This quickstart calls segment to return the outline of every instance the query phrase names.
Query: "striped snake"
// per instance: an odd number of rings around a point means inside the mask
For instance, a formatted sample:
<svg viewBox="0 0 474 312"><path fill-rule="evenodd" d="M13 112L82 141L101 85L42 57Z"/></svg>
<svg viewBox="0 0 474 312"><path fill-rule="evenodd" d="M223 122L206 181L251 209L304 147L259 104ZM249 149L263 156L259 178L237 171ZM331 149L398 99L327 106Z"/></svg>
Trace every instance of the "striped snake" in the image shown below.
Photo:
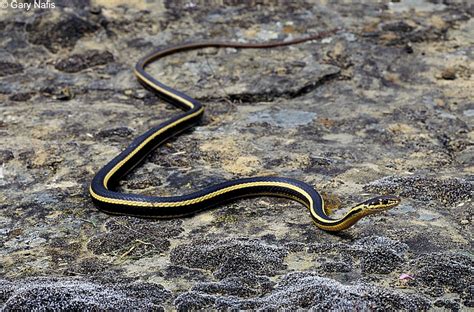
<svg viewBox="0 0 474 312"><path fill-rule="evenodd" d="M292 40L262 43L247 43L217 42L213 41L180 45L154 51L143 58L136 64L134 72L138 80L146 89L150 90L165 100L182 109L182 113L150 129L138 137L124 150L101 169L97 173L91 182L89 190L93 200L100 209L108 213L113 214L155 218L169 218L189 215L229 201L244 197L259 196L272 196L289 198L298 202L307 207L316 226L327 231L340 231L350 227L363 217L389 209L399 204L401 200L396 196L379 196L365 201L356 205L340 218L334 219L327 214L322 197L313 187L303 182L294 179L279 177L256 177L237 179L211 186L182 196L162 197L123 193L115 190L120 179L142 162L145 157L156 148L174 136L196 125L201 121L204 111L203 105L197 100L154 79L145 69L147 65L165 56L179 52L210 47L222 48L227 47L242 49L271 48L296 44L311 40L317 40L337 31L333 30L307 37Z"/></svg>

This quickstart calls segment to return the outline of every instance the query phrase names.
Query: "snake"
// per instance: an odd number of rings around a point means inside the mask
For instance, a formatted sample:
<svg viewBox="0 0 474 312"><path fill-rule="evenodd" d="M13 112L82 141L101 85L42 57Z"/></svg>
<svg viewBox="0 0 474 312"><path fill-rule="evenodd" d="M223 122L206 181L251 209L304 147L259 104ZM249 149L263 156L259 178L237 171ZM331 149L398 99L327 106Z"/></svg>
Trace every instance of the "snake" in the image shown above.
<svg viewBox="0 0 474 312"><path fill-rule="evenodd" d="M156 49L139 60L135 65L134 73L139 82L147 89L156 94L158 98L170 103L181 109L181 113L151 128L136 138L121 152L98 171L90 183L89 192L92 200L99 210L109 214L149 218L174 218L194 215L201 211L245 197L268 196L288 198L300 203L308 209L313 222L320 229L331 232L335 232L347 229L366 216L388 210L400 203L400 197L393 195L384 195L375 197L355 205L341 217L335 218L330 214L320 193L307 183L291 178L269 176L240 178L213 185L184 195L163 197L121 192L118 188L118 182L134 169L156 148L177 135L197 125L202 121L204 106L197 100L160 82L145 70L148 65L166 56L180 52L207 48L260 49L282 47L325 38L338 30L332 30L290 40L252 43L209 41L185 43L174 46Z"/></svg>

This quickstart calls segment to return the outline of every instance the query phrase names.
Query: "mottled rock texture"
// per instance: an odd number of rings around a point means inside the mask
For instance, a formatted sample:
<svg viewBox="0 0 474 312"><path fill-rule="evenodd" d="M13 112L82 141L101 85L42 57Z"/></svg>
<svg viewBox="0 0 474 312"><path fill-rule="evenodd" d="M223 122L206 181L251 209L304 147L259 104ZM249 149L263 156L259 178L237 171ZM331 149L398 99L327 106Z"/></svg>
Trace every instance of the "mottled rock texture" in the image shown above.
<svg viewBox="0 0 474 312"><path fill-rule="evenodd" d="M198 1L96 1L56 1L56 8L26 11L9 8L0 10L0 278L0 309L124 310L131 307L141 310L233 309L402 310L466 310L474 307L472 239L472 203L474 167L473 4L469 1L400 1L373 3L300 1L276 5L262 1L243 6L231 0L224 6L202 4ZM152 76L202 101L207 108L203 124L164 145L121 182L122 191L164 195L181 194L232 178L262 175L277 175L303 180L318 189L337 216L352 204L377 194L398 194L403 204L387 213L366 218L344 233L329 234L314 227L304 207L288 200L263 197L235 202L188 218L172 220L150 220L106 215L95 208L88 195L88 184L96 171L144 131L179 112L141 87L132 74L134 63L155 47L212 39L257 42L298 37L338 27L340 31L322 40L268 50L205 49L170 56L149 67Z"/></svg>

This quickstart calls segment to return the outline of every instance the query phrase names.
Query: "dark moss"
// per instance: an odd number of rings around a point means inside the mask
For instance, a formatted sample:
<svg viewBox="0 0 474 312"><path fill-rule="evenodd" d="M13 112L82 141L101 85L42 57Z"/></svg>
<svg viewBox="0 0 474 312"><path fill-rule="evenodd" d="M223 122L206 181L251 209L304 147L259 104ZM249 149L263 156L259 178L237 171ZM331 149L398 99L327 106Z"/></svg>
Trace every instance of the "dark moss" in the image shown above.
<svg viewBox="0 0 474 312"><path fill-rule="evenodd" d="M373 310L377 311L396 310L425 310L431 305L425 298L415 295L408 295L386 289L367 286L347 286L330 279L320 277L314 273L308 272L304 273L298 272L288 274L283 277L271 293L263 296L246 299L233 296L218 296L203 292L191 291L178 296L174 302L175 306L180 310L192 308L199 309L215 308L220 309L251 309L274 310L289 309L340 310Z"/></svg>
<svg viewBox="0 0 474 312"><path fill-rule="evenodd" d="M434 302L434 306L441 308L443 308L454 312L459 311L460 311L460 304L459 300L440 299L439 299Z"/></svg>
<svg viewBox="0 0 474 312"><path fill-rule="evenodd" d="M474 285L472 285L468 287L461 296L461 300L464 306L465 305L467 307L474 308Z"/></svg>
<svg viewBox="0 0 474 312"><path fill-rule="evenodd" d="M386 23L382 25L382 29L386 31L403 32L409 32L413 30L415 28L404 21L394 21L396 22L392 22Z"/></svg>
<svg viewBox="0 0 474 312"><path fill-rule="evenodd" d="M98 258L94 257L82 259L77 263L76 263L69 268L67 268L67 274L72 275L84 275L89 276L100 275L104 275L104 272L110 269L111 265L107 263Z"/></svg>
<svg viewBox="0 0 474 312"><path fill-rule="evenodd" d="M113 128L109 128L100 130L97 134L96 136L100 138L104 138L123 137L127 137L131 136L134 132L132 128L126 127L115 127Z"/></svg>
<svg viewBox="0 0 474 312"><path fill-rule="evenodd" d="M361 257L361 268L362 272L371 273L386 274L391 272L402 265L405 259L394 253L390 252L383 248L373 248L370 252L364 253Z"/></svg>
<svg viewBox="0 0 474 312"><path fill-rule="evenodd" d="M193 291L209 294L223 296L235 296L243 298L250 297L261 296L271 291L274 283L268 278L263 276L256 276L247 273L239 277L232 277L223 279L218 282L203 282L195 284L190 290Z"/></svg>
<svg viewBox="0 0 474 312"><path fill-rule="evenodd" d="M78 40L87 34L97 31L99 27L95 24L72 13L62 12L56 15L46 12L44 14L36 16L33 22L26 25L26 30L28 34L28 40L32 43L38 45L42 45L55 54L60 48L72 48Z"/></svg>
<svg viewBox="0 0 474 312"><path fill-rule="evenodd" d="M82 70L88 68L100 65L104 65L114 61L113 54L107 51L89 50L81 54L76 54L72 55L67 58L59 60L55 65L55 68L61 71L70 73L74 73Z"/></svg>
<svg viewBox="0 0 474 312"><path fill-rule="evenodd" d="M174 304L178 311L183 311L198 310L210 307L212 307L216 301L216 297L211 295L207 295L195 292L187 292L181 295L180 295L175 299Z"/></svg>
<svg viewBox="0 0 474 312"><path fill-rule="evenodd" d="M9 150L2 149L1 151L0 149L0 164L6 163L7 162L13 159L14 159L13 151Z"/></svg>
<svg viewBox="0 0 474 312"><path fill-rule="evenodd" d="M249 273L270 275L274 275L279 271L286 267L283 261L287 251L282 248L265 244L257 240L239 239L230 239L222 241L196 241L192 244L180 245L174 248L171 253L171 261L177 264L195 268L207 269L212 271L216 277L221 278L232 276L238 276Z"/></svg>
<svg viewBox="0 0 474 312"><path fill-rule="evenodd" d="M450 290L455 292L462 293L469 289L474 278L474 261L468 256L460 254L438 253L430 254L420 255L418 259L414 260L412 265L416 266L416 279L426 286L431 287L435 286L446 287Z"/></svg>
<svg viewBox="0 0 474 312"><path fill-rule="evenodd" d="M2 61L0 61L0 77L11 75L23 72L23 67L21 64L8 62Z"/></svg>
<svg viewBox="0 0 474 312"><path fill-rule="evenodd" d="M438 200L449 205L453 205L454 203L472 198L473 187L472 183L463 179L454 178L448 179L442 179L425 176L408 176L404 177L387 177L370 183L364 186L364 190L373 193L394 194L419 200Z"/></svg>
<svg viewBox="0 0 474 312"><path fill-rule="evenodd" d="M434 241L433 238L423 233L418 233L412 235L404 241L410 248L413 252L419 253L436 252L443 248L441 248L441 246Z"/></svg>
<svg viewBox="0 0 474 312"><path fill-rule="evenodd" d="M164 277L167 279L172 280L178 278L182 278L188 280L203 280L206 278L206 274L201 270L197 269L190 269L185 267L172 265L165 268L164 273Z"/></svg>
<svg viewBox="0 0 474 312"><path fill-rule="evenodd" d="M398 241L384 237L376 236L370 236L357 240L352 244L332 243L313 244L309 246L308 252L317 254L317 262L324 261L320 268L326 272L348 272L360 270L361 272L368 273L386 274L392 272L403 265L405 262L404 254L408 251L408 246Z"/></svg>
<svg viewBox="0 0 474 312"><path fill-rule="evenodd" d="M0 300L7 310L17 308L102 310L245 309L381 310L467 309L473 306L472 263L465 258L471 240L472 145L471 102L467 92L472 74L466 63L472 58L470 17L473 11L471 6L451 1L317 4L305 1L249 7L235 2L221 7L153 1L92 8L89 1L61 1L54 10L35 10L2 15L0 49L0 101L3 105L0 126L3 146L0 152L0 258L5 259L0 273L13 279L0 283ZM180 112L140 86L133 76L133 64L154 47L167 47L183 41L216 39L255 42L294 38L341 26L346 27L327 38L292 46L265 50L209 49L170 55L146 68L153 77L202 101L207 110L202 124L170 141L124 178L117 188L130 193L170 195L186 193L239 176L274 175L304 180L318 189L333 209L361 200L364 192L402 194L402 205L385 213L365 218L346 232L330 234L313 227L305 209L289 200L261 198L236 202L196 216L172 221L156 221L108 216L97 210L89 198L88 186L95 172L132 141L134 136ZM149 280L163 279L174 289L172 294L158 285L143 283L136 276ZM54 275L60 279L24 280L25 276ZM258 164L240 165L239 157L254 157ZM313 271L289 274L302 266ZM399 279L404 272L413 278Z"/></svg>
<svg viewBox="0 0 474 312"><path fill-rule="evenodd" d="M91 250L96 254L105 254L114 255L118 257L123 256L134 257L163 252L168 249L170 245L169 238L178 236L183 230L180 226L181 220L161 221L155 221L138 219L116 218L112 218L105 224L106 232L100 233L90 240L87 246Z"/></svg>
<svg viewBox="0 0 474 312"><path fill-rule="evenodd" d="M347 262L337 261L332 261L324 263L323 263L321 267L324 272L330 272L328 273L335 272L351 272L353 268L351 264Z"/></svg>
<svg viewBox="0 0 474 312"><path fill-rule="evenodd" d="M119 311L125 309L129 309L132 305L135 309L142 310L163 310L162 304L170 298L170 293L160 285L141 283L137 283L117 284L113 286L103 285L85 280L79 279L53 278L38 278L34 279L19 280L14 282L2 280L2 285L8 290L2 293L2 297L6 298L4 306L4 310L15 310L36 309L39 307L48 307L48 309L73 311L86 310L98 310Z"/></svg>
<svg viewBox="0 0 474 312"><path fill-rule="evenodd" d="M9 99L12 101L18 102L22 102L30 100L35 93L33 92L26 92L22 93L16 93L10 96Z"/></svg>

